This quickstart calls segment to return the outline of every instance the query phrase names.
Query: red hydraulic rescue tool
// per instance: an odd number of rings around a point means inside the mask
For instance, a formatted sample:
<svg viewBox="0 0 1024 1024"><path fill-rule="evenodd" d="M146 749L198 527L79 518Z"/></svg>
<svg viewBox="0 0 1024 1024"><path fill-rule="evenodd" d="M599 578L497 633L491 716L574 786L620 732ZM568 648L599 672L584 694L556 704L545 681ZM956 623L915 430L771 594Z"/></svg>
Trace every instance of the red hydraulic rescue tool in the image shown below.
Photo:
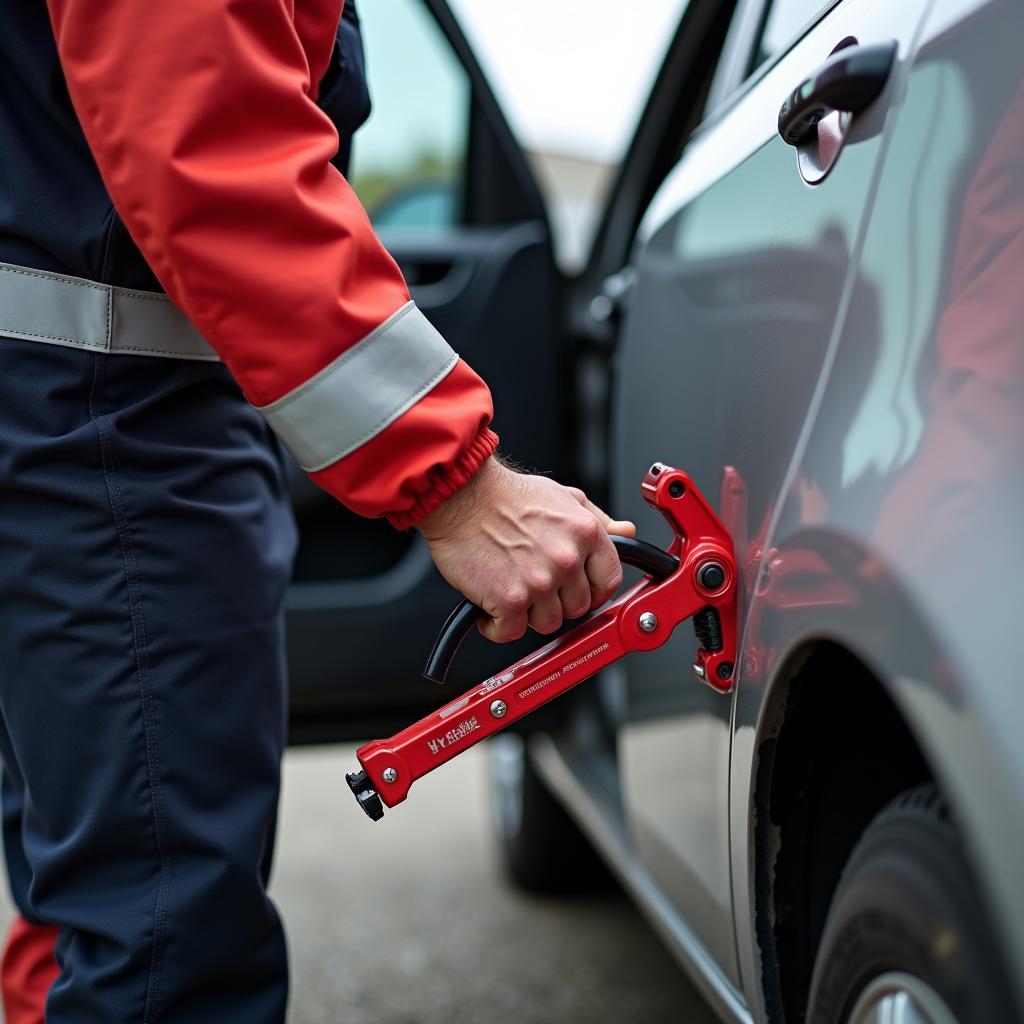
<svg viewBox="0 0 1024 1024"><path fill-rule="evenodd" d="M724 694L732 688L736 662L737 626L737 572L731 537L693 482L680 470L655 463L642 482L642 496L666 518L676 537L667 551L631 538L612 537L622 562L645 572L643 580L563 635L390 738L369 742L356 752L362 769L345 777L362 809L375 821L383 817L383 805L392 807L405 799L414 781L633 651L650 651L664 644L678 624L691 616L700 646L692 669L698 678ZM428 679L442 683L460 642L483 613L467 600L455 610L440 633L423 673Z"/></svg>

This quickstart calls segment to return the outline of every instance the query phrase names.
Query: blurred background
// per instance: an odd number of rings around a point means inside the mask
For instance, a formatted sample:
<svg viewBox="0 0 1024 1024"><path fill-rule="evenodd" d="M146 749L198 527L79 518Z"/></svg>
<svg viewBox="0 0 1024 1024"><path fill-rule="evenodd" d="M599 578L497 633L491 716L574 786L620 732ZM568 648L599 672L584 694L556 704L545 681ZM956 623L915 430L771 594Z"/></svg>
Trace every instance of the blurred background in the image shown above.
<svg viewBox="0 0 1024 1024"><path fill-rule="evenodd" d="M568 272L579 268L586 253L601 207L687 0L638 0L627 7L604 0L586 5L584 17L579 4L565 0L527 0L511 5L452 0L451 6L545 194L559 261ZM457 210L457 190L468 142L470 86L467 74L420 0L363 0L359 5L374 112L358 134L353 149L351 181L379 227L443 228L452 226Z"/></svg>

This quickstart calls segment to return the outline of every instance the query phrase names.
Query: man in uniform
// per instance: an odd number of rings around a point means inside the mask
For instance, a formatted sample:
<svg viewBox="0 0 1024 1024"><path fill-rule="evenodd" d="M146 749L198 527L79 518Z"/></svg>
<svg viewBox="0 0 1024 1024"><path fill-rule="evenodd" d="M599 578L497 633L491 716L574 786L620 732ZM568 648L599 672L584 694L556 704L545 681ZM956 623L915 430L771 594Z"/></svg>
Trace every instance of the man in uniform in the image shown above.
<svg viewBox="0 0 1024 1024"><path fill-rule="evenodd" d="M332 0L0 0L0 749L4 770L4 837L11 886L19 912L1 970L8 1023L69 1022L280 1024L286 1011L287 971L283 930L265 891L273 839L286 711L281 611L295 535L274 434L318 484L358 513L421 530L444 577L489 612L483 633L502 642L533 628L544 633L607 599L621 579L608 530L626 532L576 492L547 479L513 473L496 458L489 389L423 317L334 161L367 111L355 12Z"/></svg>

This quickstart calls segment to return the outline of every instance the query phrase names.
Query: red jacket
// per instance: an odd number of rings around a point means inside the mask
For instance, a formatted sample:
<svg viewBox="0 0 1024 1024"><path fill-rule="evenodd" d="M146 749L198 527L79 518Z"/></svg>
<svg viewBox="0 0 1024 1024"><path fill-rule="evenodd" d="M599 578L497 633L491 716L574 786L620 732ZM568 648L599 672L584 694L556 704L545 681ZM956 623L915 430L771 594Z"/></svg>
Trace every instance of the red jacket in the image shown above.
<svg viewBox="0 0 1024 1024"><path fill-rule="evenodd" d="M374 233L364 210L343 177L329 162L339 143L334 127L313 101L330 56L344 0L47 0L72 101L113 202L150 266L177 305L187 314L315 481L359 514L388 517L398 527L413 525L465 482L496 447L497 438L488 428L493 409L487 386L446 344L412 303L403 276Z"/></svg>

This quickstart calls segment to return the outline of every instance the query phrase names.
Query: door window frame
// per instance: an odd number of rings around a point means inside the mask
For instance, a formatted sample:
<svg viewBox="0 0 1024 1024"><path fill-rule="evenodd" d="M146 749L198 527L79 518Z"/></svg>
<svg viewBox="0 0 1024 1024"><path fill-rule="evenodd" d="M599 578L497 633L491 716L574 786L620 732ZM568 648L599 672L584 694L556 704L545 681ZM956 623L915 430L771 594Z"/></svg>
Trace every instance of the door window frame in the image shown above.
<svg viewBox="0 0 1024 1024"><path fill-rule="evenodd" d="M755 64L758 47L761 41L773 0L740 0L710 91L704 114L704 123L719 116L735 104L810 32L844 0L829 0L823 2L819 12L787 40L786 44L759 64Z"/></svg>

